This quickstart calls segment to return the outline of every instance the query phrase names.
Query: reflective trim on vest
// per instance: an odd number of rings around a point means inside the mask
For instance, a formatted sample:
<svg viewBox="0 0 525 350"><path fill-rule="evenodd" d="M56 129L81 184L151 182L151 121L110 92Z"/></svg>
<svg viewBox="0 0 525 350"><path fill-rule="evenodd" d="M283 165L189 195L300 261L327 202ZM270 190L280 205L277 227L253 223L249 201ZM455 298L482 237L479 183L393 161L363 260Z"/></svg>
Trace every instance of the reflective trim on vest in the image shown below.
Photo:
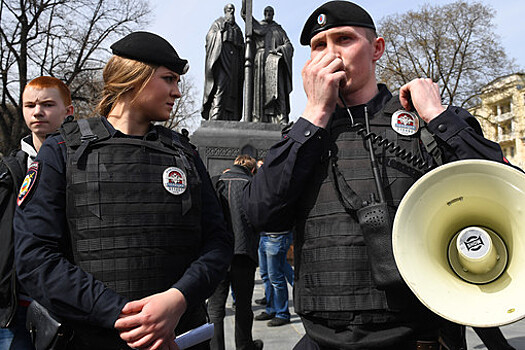
<svg viewBox="0 0 525 350"><path fill-rule="evenodd" d="M130 299L138 299L167 289L173 285L196 258L201 244L200 214L201 210L201 182L194 164L189 157L189 168L184 167L178 150L163 144L159 141L147 141L123 138L114 138L90 144L77 164L71 164L75 148L68 147L67 182L67 214L75 263L118 293ZM175 196L164 189L162 176L165 169L172 165L185 170L188 182L188 189L183 195ZM182 216L184 196L191 196L191 209Z"/></svg>
<svg viewBox="0 0 525 350"><path fill-rule="evenodd" d="M295 242L295 255L300 267L296 271L295 306L298 313L321 312L354 312L388 310L386 293L377 289L372 279L367 256L367 249L358 222L346 212L339 200L333 183L328 175L329 162L327 161L316 169L316 173L312 177L312 183L306 187L312 190L299 200L303 205L300 215L305 215L303 224L298 224ZM369 200L369 194L377 192L371 168L368 151L364 147L363 139L349 128L349 123L342 121L336 121L330 131L334 142L333 155L337 157L338 167L349 185L363 200ZM396 157L375 146L375 153L379 161L388 203L393 212L408 189L415 181L414 177L387 165L389 159ZM390 116L380 112L371 119L371 130L377 134L396 142L409 151L419 154L419 140L417 135L407 137L399 135L392 130L390 124Z"/></svg>

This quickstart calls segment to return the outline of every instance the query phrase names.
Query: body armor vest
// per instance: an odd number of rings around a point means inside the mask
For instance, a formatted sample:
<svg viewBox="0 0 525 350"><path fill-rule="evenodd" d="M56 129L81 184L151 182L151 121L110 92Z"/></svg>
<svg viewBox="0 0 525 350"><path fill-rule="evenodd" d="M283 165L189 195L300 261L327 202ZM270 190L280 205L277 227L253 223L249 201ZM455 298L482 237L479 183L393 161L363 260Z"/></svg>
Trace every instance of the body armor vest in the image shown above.
<svg viewBox="0 0 525 350"><path fill-rule="evenodd" d="M174 284L197 257L201 242L201 182L194 163L191 146L170 130L156 126L142 139L123 137L112 137L100 118L65 123L60 131L67 145L67 188L66 192L68 224L71 236L74 263L120 294L133 300L166 290ZM181 194L175 195L165 190L163 174L168 167L177 167L185 173L187 179L186 190Z"/></svg>
<svg viewBox="0 0 525 350"><path fill-rule="evenodd" d="M304 198L302 198L295 240L295 257L300 267L296 271L295 306L298 313L351 312L380 312L392 309L394 296L376 288L372 279L365 242L358 222L355 216L348 213L340 201L340 194L334 185L338 178L328 175L331 170L331 162L336 162L341 173L348 184L362 200L370 200L370 193L377 193L366 143L356 131L350 128L351 124L346 112L336 113L328 129L331 136L331 157L317 167ZM419 171L395 159L395 155L374 144L375 154L379 162L384 190L392 221L396 209L404 194L416 180ZM413 154L421 154L419 147L419 134L408 136L399 135L391 128L391 114L401 107L392 98L380 111L370 118L371 131L394 142ZM374 322L385 322L386 318L376 317ZM348 322L363 322L357 318Z"/></svg>

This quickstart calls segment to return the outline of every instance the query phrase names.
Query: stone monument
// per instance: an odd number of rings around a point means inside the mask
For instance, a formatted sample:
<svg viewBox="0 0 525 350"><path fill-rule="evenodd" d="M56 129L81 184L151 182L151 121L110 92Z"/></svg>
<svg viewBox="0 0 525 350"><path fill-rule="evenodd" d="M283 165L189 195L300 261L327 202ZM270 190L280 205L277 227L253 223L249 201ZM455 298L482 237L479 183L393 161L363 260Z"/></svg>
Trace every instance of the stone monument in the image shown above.
<svg viewBox="0 0 525 350"><path fill-rule="evenodd" d="M255 52L253 60L253 121L273 123L284 125L288 124L288 117L290 110L289 94L292 90L292 65L293 47L283 28L274 21L274 9L268 5L264 10L264 20L258 21L254 18L250 21L252 26L251 32L255 48ZM243 0L243 7L241 11L241 15L248 25L246 9L246 0Z"/></svg>
<svg viewBox="0 0 525 350"><path fill-rule="evenodd" d="M259 22L252 17L252 0L243 0L242 15L246 23L246 41L244 57L244 116L240 122L242 112L237 110L232 113L215 113L212 92L216 81L209 58L214 56L209 53L210 41L221 39L224 44L224 33L221 37L215 32L223 23L234 5L225 5L225 15L214 22L208 33L206 43L206 76L203 111L202 115L207 120L203 120L200 127L191 137L191 142L196 145L210 175L214 176L220 174L224 169L229 168L238 154L248 154L257 159L264 158L268 149L281 139L281 129L287 122L290 109L289 96L291 89L291 63L293 48L285 32L273 19L274 10L270 7L265 8L265 19ZM243 101L242 89L237 97Z"/></svg>
<svg viewBox="0 0 525 350"><path fill-rule="evenodd" d="M243 79L244 73L243 69L245 52L244 41L241 29L236 23L234 14L235 8L233 4L227 4L224 8L224 16L214 21L206 36L205 86L202 113L202 117L207 120L240 120L242 115L242 105Z"/></svg>

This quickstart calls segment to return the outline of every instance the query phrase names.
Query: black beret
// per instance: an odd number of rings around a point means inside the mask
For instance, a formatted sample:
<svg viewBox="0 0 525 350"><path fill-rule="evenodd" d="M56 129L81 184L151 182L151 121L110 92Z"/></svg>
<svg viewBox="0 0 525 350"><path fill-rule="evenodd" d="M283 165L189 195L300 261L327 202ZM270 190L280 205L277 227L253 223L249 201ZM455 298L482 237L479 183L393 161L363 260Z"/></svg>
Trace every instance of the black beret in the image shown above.
<svg viewBox="0 0 525 350"><path fill-rule="evenodd" d="M322 5L313 12L307 20L301 34L300 41L301 44L306 46L310 44L310 39L318 33L331 28L343 26L354 26L370 28L375 30L375 26L372 18L366 10L354 3L347 1L331 1Z"/></svg>
<svg viewBox="0 0 525 350"><path fill-rule="evenodd" d="M138 31L129 34L112 45L111 47L113 54L145 63L153 64L165 67L181 75L186 73L189 68L188 61L180 58L171 44L163 38L155 34L149 32Z"/></svg>

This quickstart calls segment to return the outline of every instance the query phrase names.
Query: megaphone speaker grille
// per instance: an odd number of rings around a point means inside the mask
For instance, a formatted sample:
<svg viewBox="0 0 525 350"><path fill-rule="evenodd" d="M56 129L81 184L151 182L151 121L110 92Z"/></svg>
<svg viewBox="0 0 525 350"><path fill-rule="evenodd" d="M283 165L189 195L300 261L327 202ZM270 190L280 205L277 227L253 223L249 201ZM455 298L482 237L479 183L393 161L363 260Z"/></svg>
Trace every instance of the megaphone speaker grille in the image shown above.
<svg viewBox="0 0 525 350"><path fill-rule="evenodd" d="M393 227L393 248L395 260L400 273L406 283L423 304L439 315L451 321L466 325L480 327L498 326L514 322L525 317L525 270L525 174L507 165L485 160L464 160L447 164L430 172L417 181L405 195L397 211ZM493 232L498 238L492 238L494 251L488 269L496 277L484 276L482 271L469 263L468 255L453 269L448 249L461 231L470 227L486 228L488 232ZM458 268L472 272L477 280L471 281L457 273ZM495 272L499 265L502 271ZM499 261L503 256L504 262Z"/></svg>

